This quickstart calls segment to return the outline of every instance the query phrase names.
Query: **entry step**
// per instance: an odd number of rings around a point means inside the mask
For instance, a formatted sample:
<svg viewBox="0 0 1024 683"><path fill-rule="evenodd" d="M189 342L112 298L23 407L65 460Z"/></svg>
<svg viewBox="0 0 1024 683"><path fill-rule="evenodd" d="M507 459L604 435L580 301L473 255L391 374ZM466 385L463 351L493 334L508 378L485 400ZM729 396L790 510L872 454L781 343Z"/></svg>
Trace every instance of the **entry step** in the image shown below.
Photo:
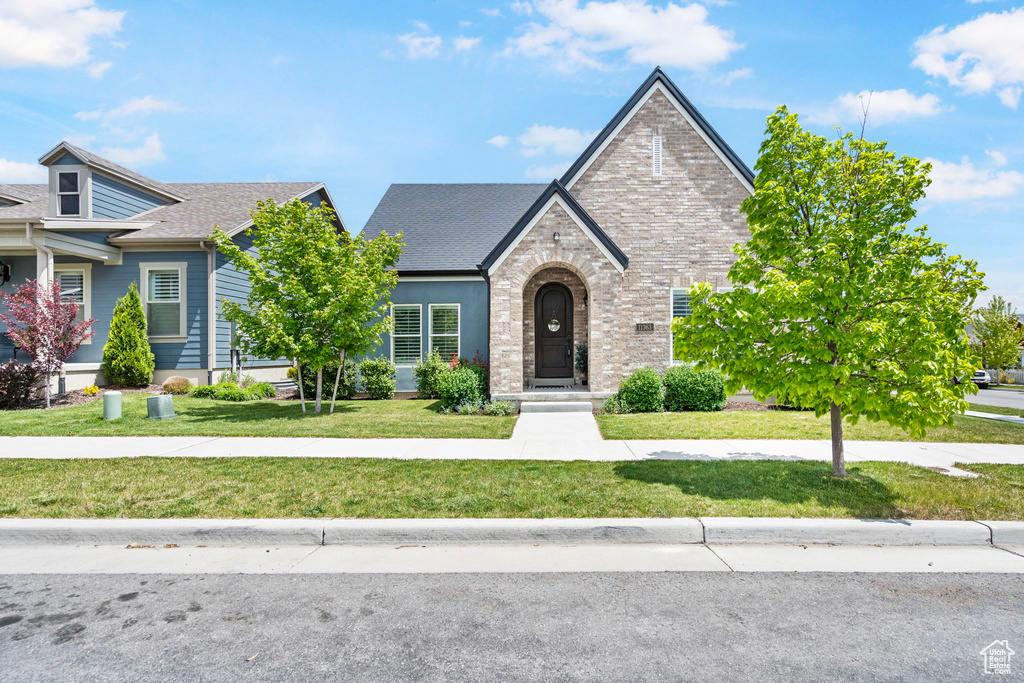
<svg viewBox="0 0 1024 683"><path fill-rule="evenodd" d="M520 404L520 413L571 413L580 412L591 413L593 410L593 404L588 400L579 400L575 401L525 401Z"/></svg>

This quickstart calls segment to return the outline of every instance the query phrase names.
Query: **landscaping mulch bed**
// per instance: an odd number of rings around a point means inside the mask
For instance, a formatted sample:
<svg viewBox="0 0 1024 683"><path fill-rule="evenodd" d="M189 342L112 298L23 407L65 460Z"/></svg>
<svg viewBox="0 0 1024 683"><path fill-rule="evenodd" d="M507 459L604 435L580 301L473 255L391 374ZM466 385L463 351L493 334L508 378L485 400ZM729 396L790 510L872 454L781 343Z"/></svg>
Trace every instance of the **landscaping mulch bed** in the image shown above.
<svg viewBox="0 0 1024 683"><path fill-rule="evenodd" d="M119 391L124 394L155 394L164 393L160 385L152 384L146 387L138 388L127 388L112 386L101 388L98 394L92 396L86 395L83 390L70 391L60 394L52 394L51 399L51 408L72 406L90 403L101 399L103 394L107 391ZM12 410L38 409L45 408L45 396L33 399L24 406Z"/></svg>

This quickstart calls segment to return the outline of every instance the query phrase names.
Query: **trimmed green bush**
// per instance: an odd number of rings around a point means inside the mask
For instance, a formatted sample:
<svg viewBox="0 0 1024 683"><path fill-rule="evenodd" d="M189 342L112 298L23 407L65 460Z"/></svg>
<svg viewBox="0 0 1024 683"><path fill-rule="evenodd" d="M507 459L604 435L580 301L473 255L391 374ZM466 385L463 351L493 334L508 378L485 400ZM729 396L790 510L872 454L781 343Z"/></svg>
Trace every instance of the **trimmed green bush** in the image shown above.
<svg viewBox="0 0 1024 683"><path fill-rule="evenodd" d="M438 376L448 368L448 364L442 360L437 350L432 350L425 359L418 360L413 369L413 373L420 398L429 399L436 399L440 397L437 387Z"/></svg>
<svg viewBox="0 0 1024 683"><path fill-rule="evenodd" d="M474 404L482 404L484 396L480 388L479 375L470 366L459 366L448 368L439 375L437 383L440 400L443 409L452 410L463 404L469 403Z"/></svg>
<svg viewBox="0 0 1024 683"><path fill-rule="evenodd" d="M657 371L649 367L642 367L629 374L621 381L618 393L619 398L626 412L660 412L664 411L665 390L661 377Z"/></svg>
<svg viewBox="0 0 1024 683"><path fill-rule="evenodd" d="M620 397L617 393L609 397L603 402L601 410L606 414L621 414L629 412L628 408L624 406Z"/></svg>
<svg viewBox="0 0 1024 683"><path fill-rule="evenodd" d="M103 348L102 365L103 372L108 384L127 387L146 387L152 382L155 365L155 358L148 341L146 316L136 284L132 282L125 296L118 300L113 312L108 340Z"/></svg>
<svg viewBox="0 0 1024 683"><path fill-rule="evenodd" d="M351 400L357 392L359 366L354 360L346 358L343 364L341 376L339 382L337 398L341 400ZM302 369L302 384L304 397L308 400L315 400L316 382L316 371L303 364ZM323 380L322 391L324 400L330 400L334 390L334 384L338 366L328 366L323 369Z"/></svg>
<svg viewBox="0 0 1024 683"><path fill-rule="evenodd" d="M663 377L665 388L665 408L670 411L695 411L710 412L723 410L727 401L724 386L724 378L719 370L709 369L696 370L690 365L681 365L668 368Z"/></svg>
<svg viewBox="0 0 1024 683"><path fill-rule="evenodd" d="M363 387L367 394L373 399L384 400L393 398L395 393L397 369L390 359L382 357L362 361L359 366L359 370Z"/></svg>
<svg viewBox="0 0 1024 683"><path fill-rule="evenodd" d="M276 396L276 389L270 384L265 382L257 383L245 388L240 387L236 384L228 382L222 382L212 385L195 386L190 392L191 397L241 402L259 400L266 398L272 398Z"/></svg>
<svg viewBox="0 0 1024 683"><path fill-rule="evenodd" d="M492 416L510 416L516 413L516 405L510 401L499 400L495 401L492 401L484 405L483 411L485 415Z"/></svg>

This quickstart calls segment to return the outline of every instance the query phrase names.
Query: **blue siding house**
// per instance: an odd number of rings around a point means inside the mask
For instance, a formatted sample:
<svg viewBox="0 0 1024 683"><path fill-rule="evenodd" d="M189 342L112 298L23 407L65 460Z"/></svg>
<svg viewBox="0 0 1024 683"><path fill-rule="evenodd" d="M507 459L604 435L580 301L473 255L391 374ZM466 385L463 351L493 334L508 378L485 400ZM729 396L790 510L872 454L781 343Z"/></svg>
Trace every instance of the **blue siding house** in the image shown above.
<svg viewBox="0 0 1024 683"><path fill-rule="evenodd" d="M27 279L60 282L64 292L80 304L82 317L95 318L94 337L83 345L66 366L67 388L76 389L93 383L104 384L101 368L102 350L108 336L114 303L126 293L132 281L138 284L147 313L151 346L156 360L155 382L173 375L183 375L202 385L215 380L220 371L241 366L262 380L283 379L289 363L285 360L242 357L234 346L232 331L221 312L221 300L246 301L249 283L217 250L209 235L216 224L229 233L242 248L251 248L252 237L243 233L252 223L249 213L257 201L272 198L281 203L298 197L314 205L334 206L323 183L160 183L64 141L38 160L50 171L48 184L0 185L0 265L10 266L11 281L1 285L6 292ZM27 358L13 347L0 325L0 360ZM345 229L339 218L338 231Z"/></svg>

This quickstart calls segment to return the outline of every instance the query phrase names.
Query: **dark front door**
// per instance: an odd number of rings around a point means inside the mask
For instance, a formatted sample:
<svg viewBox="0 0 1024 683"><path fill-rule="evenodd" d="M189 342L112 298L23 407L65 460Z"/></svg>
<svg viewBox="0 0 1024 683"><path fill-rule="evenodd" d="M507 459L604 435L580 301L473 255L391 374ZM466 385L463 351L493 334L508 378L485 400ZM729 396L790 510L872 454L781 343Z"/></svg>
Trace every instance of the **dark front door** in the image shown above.
<svg viewBox="0 0 1024 683"><path fill-rule="evenodd" d="M563 285L552 283L541 287L537 294L535 304L536 354L536 378L573 378L572 318L573 302L571 292Z"/></svg>

